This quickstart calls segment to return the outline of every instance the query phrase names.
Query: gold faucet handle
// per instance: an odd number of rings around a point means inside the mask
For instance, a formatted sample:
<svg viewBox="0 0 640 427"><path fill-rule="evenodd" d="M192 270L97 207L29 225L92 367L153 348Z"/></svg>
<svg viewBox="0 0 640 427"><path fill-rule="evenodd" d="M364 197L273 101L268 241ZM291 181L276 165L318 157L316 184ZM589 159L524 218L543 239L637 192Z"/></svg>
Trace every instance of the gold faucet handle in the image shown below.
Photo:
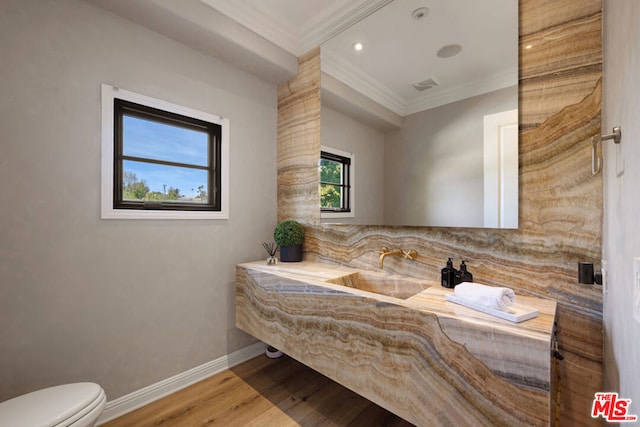
<svg viewBox="0 0 640 427"><path fill-rule="evenodd" d="M413 250L408 250L410 251L402 251L404 255L404 258L407 259L413 260L414 259L418 256L417 251Z"/></svg>

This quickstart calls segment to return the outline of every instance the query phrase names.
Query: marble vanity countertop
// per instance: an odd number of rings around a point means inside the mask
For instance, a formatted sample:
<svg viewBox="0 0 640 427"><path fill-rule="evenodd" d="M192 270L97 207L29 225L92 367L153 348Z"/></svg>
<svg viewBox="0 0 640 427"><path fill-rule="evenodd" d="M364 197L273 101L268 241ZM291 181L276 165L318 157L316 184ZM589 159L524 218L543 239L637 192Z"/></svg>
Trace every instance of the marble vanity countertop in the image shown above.
<svg viewBox="0 0 640 427"><path fill-rule="evenodd" d="M431 286L407 299L401 299L379 294L375 294L357 289L349 289L349 292L405 306L418 310L434 313L442 318L455 319L477 325L485 325L501 329L517 335L524 335L550 342L553 332L556 308L556 302L552 300L521 295L517 295L518 303L539 310L539 315L532 319L517 323L502 319L446 300L446 294L453 294L453 289L444 288L437 282L433 281L390 274L383 271L371 271L370 273L384 275L410 281L418 281L426 283ZM335 264L306 261L291 263L283 263L267 265L265 261L256 261L238 265L271 274L311 283L331 289L342 289L344 287L326 282L342 276L361 271L368 271Z"/></svg>
<svg viewBox="0 0 640 427"><path fill-rule="evenodd" d="M453 292L436 282L401 276L380 271L361 270L335 264L308 261L267 265L265 261L238 264L236 271L236 326L413 423L419 426L456 425L516 426L549 425L551 410L552 368L550 350L556 306L555 301L517 295L517 302L539 310L538 317L518 323L502 319L447 301L446 295Z"/></svg>

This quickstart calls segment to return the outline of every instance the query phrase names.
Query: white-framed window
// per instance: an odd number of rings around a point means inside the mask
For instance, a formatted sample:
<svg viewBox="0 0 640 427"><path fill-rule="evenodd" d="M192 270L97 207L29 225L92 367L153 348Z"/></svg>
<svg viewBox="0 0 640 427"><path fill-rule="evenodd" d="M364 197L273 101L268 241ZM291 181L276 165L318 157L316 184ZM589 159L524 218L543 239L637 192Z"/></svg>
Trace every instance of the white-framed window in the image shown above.
<svg viewBox="0 0 640 427"><path fill-rule="evenodd" d="M346 218L355 216L354 194L355 158L355 154L325 146L321 146L321 154L319 162L321 211L321 218Z"/></svg>
<svg viewBox="0 0 640 427"><path fill-rule="evenodd" d="M101 218L106 219L228 219L229 182L229 120L218 116L103 84L102 89L102 123Z"/></svg>

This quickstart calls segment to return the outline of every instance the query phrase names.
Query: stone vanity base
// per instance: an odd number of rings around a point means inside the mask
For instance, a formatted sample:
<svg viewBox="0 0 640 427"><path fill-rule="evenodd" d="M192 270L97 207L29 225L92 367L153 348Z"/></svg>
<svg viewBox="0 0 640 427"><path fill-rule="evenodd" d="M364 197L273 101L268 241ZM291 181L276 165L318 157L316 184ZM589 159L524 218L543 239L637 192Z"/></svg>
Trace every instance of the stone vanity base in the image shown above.
<svg viewBox="0 0 640 427"><path fill-rule="evenodd" d="M447 302L444 296L448 291L435 283L413 296L404 299L382 295L338 285L339 278L353 273L354 269L326 264L305 262L292 266L268 266L262 261L237 266L236 325L241 329L418 426L549 426L551 407L551 382L550 343L556 302L518 296L519 302L539 308L540 317L516 324Z"/></svg>

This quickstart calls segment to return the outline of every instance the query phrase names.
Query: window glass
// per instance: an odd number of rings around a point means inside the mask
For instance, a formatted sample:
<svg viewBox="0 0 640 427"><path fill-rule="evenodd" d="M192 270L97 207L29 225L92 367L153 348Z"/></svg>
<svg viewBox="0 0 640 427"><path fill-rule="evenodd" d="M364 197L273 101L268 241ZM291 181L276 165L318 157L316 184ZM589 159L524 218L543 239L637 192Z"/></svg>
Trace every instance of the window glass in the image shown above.
<svg viewBox="0 0 640 427"><path fill-rule="evenodd" d="M123 120L123 155L146 158L207 166L208 150L208 135L205 131L201 131L158 122L125 114Z"/></svg>
<svg viewBox="0 0 640 427"><path fill-rule="evenodd" d="M126 160L123 163L123 177L122 181L123 201L148 200L174 202L188 202L207 203L209 191L207 183L208 177L207 171L203 170Z"/></svg>
<svg viewBox="0 0 640 427"><path fill-rule="evenodd" d="M350 191L351 187L350 182L350 170L351 160L349 157L340 155L326 151L322 151L319 164L320 176L320 188L321 210L335 212L350 212Z"/></svg>

